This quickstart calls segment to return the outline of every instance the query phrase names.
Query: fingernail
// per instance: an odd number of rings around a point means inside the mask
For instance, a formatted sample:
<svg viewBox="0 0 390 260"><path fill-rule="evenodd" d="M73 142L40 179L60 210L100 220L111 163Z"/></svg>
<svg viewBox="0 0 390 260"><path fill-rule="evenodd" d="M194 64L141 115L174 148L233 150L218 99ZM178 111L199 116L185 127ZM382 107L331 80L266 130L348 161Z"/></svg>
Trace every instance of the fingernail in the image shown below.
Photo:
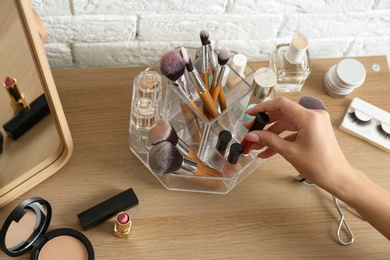
<svg viewBox="0 0 390 260"><path fill-rule="evenodd" d="M251 133L247 133L245 137L245 139L246 139L251 142L259 142L259 136L257 134Z"/></svg>

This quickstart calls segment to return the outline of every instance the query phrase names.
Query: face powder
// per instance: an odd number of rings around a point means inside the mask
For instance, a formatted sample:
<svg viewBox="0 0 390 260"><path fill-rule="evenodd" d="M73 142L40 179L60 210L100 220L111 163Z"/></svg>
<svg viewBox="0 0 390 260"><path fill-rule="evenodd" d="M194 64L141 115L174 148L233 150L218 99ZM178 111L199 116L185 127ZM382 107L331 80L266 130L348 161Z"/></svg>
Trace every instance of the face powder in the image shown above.
<svg viewBox="0 0 390 260"><path fill-rule="evenodd" d="M72 236L62 235L63 236L58 236L51 239L42 247L38 256L38 260L50 260L54 259L59 260L65 260L69 259L76 260L88 260L88 255L87 250L83 243L78 239Z"/></svg>
<svg viewBox="0 0 390 260"><path fill-rule="evenodd" d="M24 215L19 221L20 222L13 221L7 231L7 233L5 239L5 243L7 248L11 248L16 246L24 242L32 235L34 231L34 227L37 220L37 216L36 216L35 212L29 209L25 209L26 213Z"/></svg>

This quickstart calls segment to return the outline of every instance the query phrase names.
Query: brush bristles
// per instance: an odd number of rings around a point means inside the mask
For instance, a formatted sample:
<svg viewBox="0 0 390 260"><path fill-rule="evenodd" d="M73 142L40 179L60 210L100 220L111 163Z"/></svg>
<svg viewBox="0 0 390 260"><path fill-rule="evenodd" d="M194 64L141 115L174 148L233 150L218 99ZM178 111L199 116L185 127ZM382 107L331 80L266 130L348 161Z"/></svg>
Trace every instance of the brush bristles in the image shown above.
<svg viewBox="0 0 390 260"><path fill-rule="evenodd" d="M222 65L226 65L226 64L230 58L230 53L229 49L225 48L222 48L218 53L218 61L219 65L224 66Z"/></svg>
<svg viewBox="0 0 390 260"><path fill-rule="evenodd" d="M327 110L326 107L321 99L312 96L306 95L301 97L298 103L302 106L308 109L314 109Z"/></svg>
<svg viewBox="0 0 390 260"><path fill-rule="evenodd" d="M193 65L187 50L185 49L187 48L181 47L180 50L182 57L185 63L185 66L189 72L193 71Z"/></svg>
<svg viewBox="0 0 390 260"><path fill-rule="evenodd" d="M208 45L209 41L209 35L208 31L204 30L201 30L200 33L200 38L203 46L204 45Z"/></svg>
<svg viewBox="0 0 390 260"><path fill-rule="evenodd" d="M155 174L160 175L165 174L170 172L174 172L180 169L183 163L183 157L177 149L169 142L162 142L152 146L149 152L149 160L148 162L150 167Z"/></svg>
<svg viewBox="0 0 390 260"><path fill-rule="evenodd" d="M163 55L160 61L160 70L162 74L172 81L176 81L177 80L184 74L186 66L186 63L183 59L179 51L175 50L172 50Z"/></svg>
<svg viewBox="0 0 390 260"><path fill-rule="evenodd" d="M151 144L155 145L161 142L166 141L170 142L175 145L177 144L179 139L176 132L168 121L164 119L160 119L150 130L148 133L148 138Z"/></svg>

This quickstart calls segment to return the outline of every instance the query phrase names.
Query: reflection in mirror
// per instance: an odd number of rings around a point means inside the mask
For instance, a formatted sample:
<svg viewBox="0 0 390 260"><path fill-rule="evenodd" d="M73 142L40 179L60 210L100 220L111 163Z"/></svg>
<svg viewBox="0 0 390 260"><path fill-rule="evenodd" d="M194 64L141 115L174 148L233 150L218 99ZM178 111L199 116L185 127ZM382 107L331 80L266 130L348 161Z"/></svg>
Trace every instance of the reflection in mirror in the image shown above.
<svg viewBox="0 0 390 260"><path fill-rule="evenodd" d="M65 143L64 136L69 134L68 140L71 140L64 117L44 51L40 36L44 30L37 28L37 21L29 0L9 0L0 2L0 10L8 15L0 17L0 132L4 139L0 156L0 207L37 184L44 179L48 177L63 165L58 163L52 171L50 166L60 158L66 157L61 163L65 163L71 155L66 155L70 147ZM25 129L15 137L12 129ZM32 117L35 122L29 122ZM43 170L44 176L39 175ZM17 91L14 83L17 83Z"/></svg>
<svg viewBox="0 0 390 260"><path fill-rule="evenodd" d="M46 222L47 210L44 206L37 202L29 205L24 209L21 212L17 219L13 220L7 230L5 238L5 243L7 250L13 253L17 253L25 250L32 245L37 238L41 234Z"/></svg>

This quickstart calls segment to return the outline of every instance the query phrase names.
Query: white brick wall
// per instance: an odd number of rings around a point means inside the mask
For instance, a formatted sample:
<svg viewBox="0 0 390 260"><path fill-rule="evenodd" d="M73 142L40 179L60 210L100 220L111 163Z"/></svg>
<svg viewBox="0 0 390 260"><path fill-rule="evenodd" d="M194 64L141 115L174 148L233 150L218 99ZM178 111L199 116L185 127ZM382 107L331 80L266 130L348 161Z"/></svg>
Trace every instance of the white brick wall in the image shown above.
<svg viewBox="0 0 390 260"><path fill-rule="evenodd" d="M264 0L166 0L151 1L135 0L31 0L34 7L44 20L49 32L49 38L45 46L51 68L96 67L150 65L159 59L163 53L177 46L200 47L199 31L205 28L210 34L210 39L216 48L224 46L247 55L249 60L269 60L271 52L277 43L288 42L293 35L299 31L309 37L311 58L319 58L376 55L386 55L390 58L390 0L278 0L274 1Z"/></svg>

